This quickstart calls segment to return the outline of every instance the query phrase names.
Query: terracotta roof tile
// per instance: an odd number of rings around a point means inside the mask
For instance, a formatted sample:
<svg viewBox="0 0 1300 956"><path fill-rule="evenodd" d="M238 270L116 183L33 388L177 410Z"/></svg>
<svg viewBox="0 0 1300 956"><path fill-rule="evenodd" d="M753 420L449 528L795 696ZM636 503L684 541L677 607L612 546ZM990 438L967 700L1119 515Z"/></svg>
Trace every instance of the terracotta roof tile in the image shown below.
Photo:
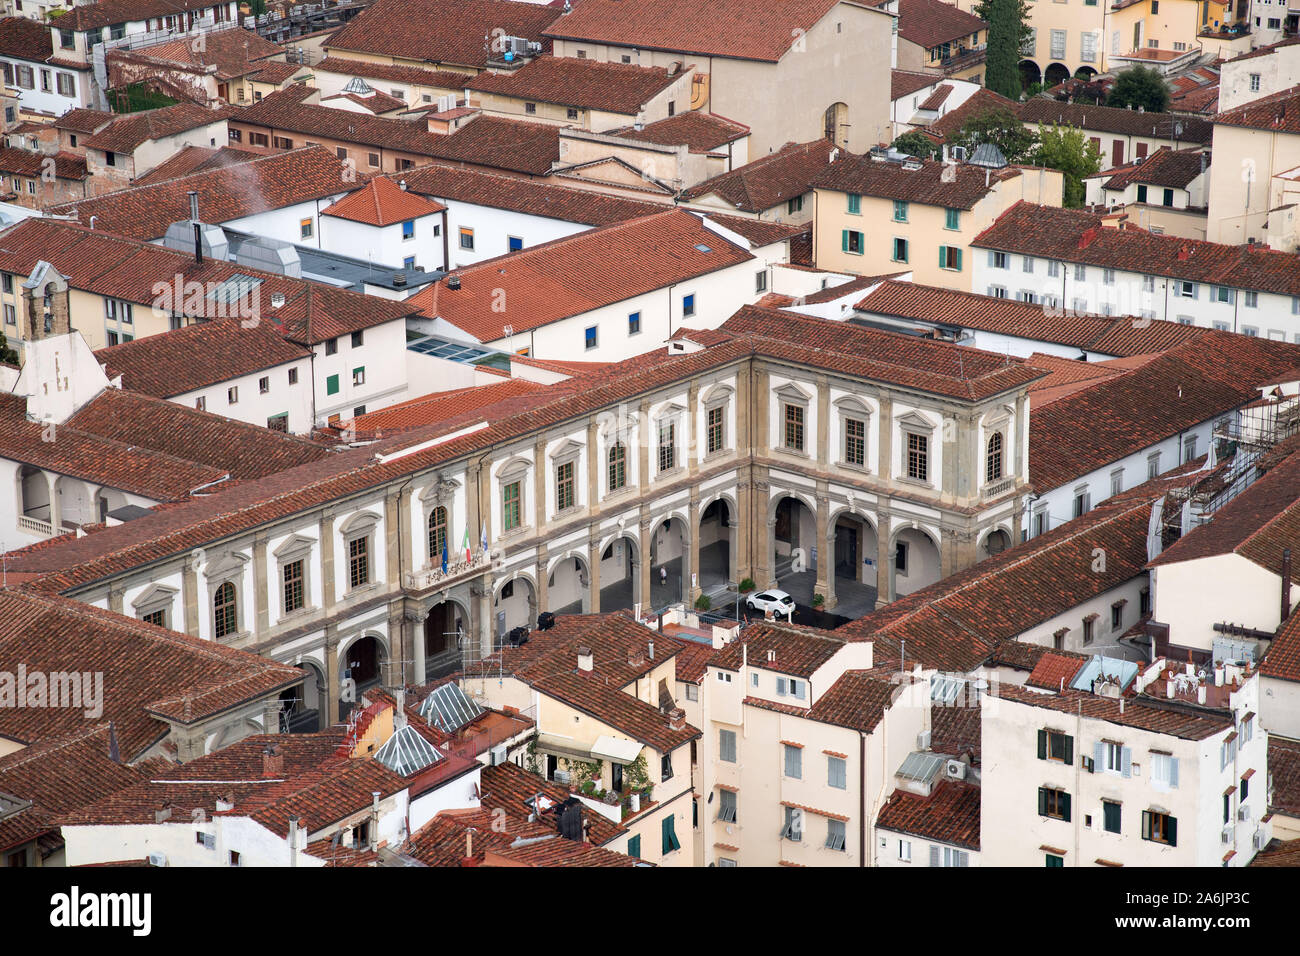
<svg viewBox="0 0 1300 956"><path fill-rule="evenodd" d="M131 185L138 187L157 183L205 171L248 162L260 158L262 154L250 152L226 146L216 147L187 146L145 174L136 178Z"/></svg>
<svg viewBox="0 0 1300 956"><path fill-rule="evenodd" d="M547 36L622 46L730 58L776 62L791 48L795 37L804 34L834 7L835 0L772 0L759 6L739 0L720 0L703 7L688 0L584 0L555 20L545 32Z"/></svg>
<svg viewBox="0 0 1300 956"><path fill-rule="evenodd" d="M1075 715L1189 740L1203 740L1234 727L1231 712L1192 707L1151 698L1125 698L1123 708L1120 700L1068 689L1061 694L1046 694L1003 683L990 691L990 696L1063 714L1072 720Z"/></svg>
<svg viewBox="0 0 1300 956"><path fill-rule="evenodd" d="M941 82L943 77L937 74L893 69L891 73L891 100L897 100L919 90L927 88Z"/></svg>
<svg viewBox="0 0 1300 956"><path fill-rule="evenodd" d="M110 152L130 153L146 142L155 141L227 119L226 111L209 109L192 103L178 103L173 106L127 114L117 117L104 127L84 140L81 145L85 147Z"/></svg>
<svg viewBox="0 0 1300 956"><path fill-rule="evenodd" d="M1007 110L1014 116L1019 116L1020 104L985 88L981 87L958 107L946 113L928 126L920 127L922 132L939 142L943 142L947 138L958 132L967 120L982 116L995 110Z"/></svg>
<svg viewBox="0 0 1300 956"><path fill-rule="evenodd" d="M908 169L904 164L873 159L869 156L843 156L812 181L813 187L880 198L969 210L993 189L996 184L1023 175L1019 167L1010 167L992 171L991 176L986 168L970 165L951 166L935 160L924 160L919 168Z"/></svg>
<svg viewBox="0 0 1300 956"><path fill-rule="evenodd" d="M1132 183L1141 183L1151 186L1167 186L1174 189L1185 189L1210 166L1210 151L1195 148L1175 150L1160 148L1141 162L1106 180L1105 189L1123 189Z"/></svg>
<svg viewBox="0 0 1300 956"><path fill-rule="evenodd" d="M1025 682L1025 686L1047 689L1060 692L1064 686L1068 686L1085 662L1076 657L1050 653L1044 653Z"/></svg>
<svg viewBox="0 0 1300 956"><path fill-rule="evenodd" d="M653 98L680 78L680 73L670 73L666 67L649 67L564 57L542 56L515 70L502 72L485 71L466 83L466 89L477 92L619 114L636 115Z"/></svg>
<svg viewBox="0 0 1300 956"><path fill-rule="evenodd" d="M832 686L820 695L808 713L809 719L848 728L866 734L873 733L902 687L889 679L894 675L882 671L850 670L843 673Z"/></svg>
<svg viewBox="0 0 1300 956"><path fill-rule="evenodd" d="M1207 120L1191 116L1176 116L1166 113L1146 113L1123 108L1077 103L1066 103L1038 95L1021 104L1019 115L1022 121L1028 124L1053 124L1121 135L1150 137L1209 146L1213 133L1213 124ZM1175 124L1182 127L1175 131Z"/></svg>
<svg viewBox="0 0 1300 956"><path fill-rule="evenodd" d="M830 157L835 148L827 139L800 144L788 143L776 151L684 190L680 196L682 202L690 202L714 194L743 212L760 213L811 191L814 182L831 164ZM847 154L841 151L842 161L847 161Z"/></svg>
<svg viewBox="0 0 1300 956"><path fill-rule="evenodd" d="M725 145L749 135L750 127L719 115L699 110L687 110L645 125L639 130L629 127L610 130L608 135L616 135L622 138L665 145L685 144L692 153L702 153L720 151Z"/></svg>
<svg viewBox="0 0 1300 956"><path fill-rule="evenodd" d="M238 705L273 695L302 681L302 671L231 647L173 632L74 600L10 588L0 592L0 659L24 662L30 670L50 673L70 671L103 673L103 719L114 723L123 760L131 761L168 733L163 717L188 726ZM81 708L6 708L0 711L0 735L29 744L81 730L87 720ZM177 707L160 706L165 699L178 701Z"/></svg>
<svg viewBox="0 0 1300 956"><path fill-rule="evenodd" d="M954 781L941 781L928 797L899 789L895 790L876 818L876 827L907 834L976 851L980 850L981 788L976 784Z"/></svg>
<svg viewBox="0 0 1300 956"><path fill-rule="evenodd" d="M898 34L903 39L927 49L949 41L964 40L988 27L987 23L978 17L942 0L898 0L899 25Z"/></svg>
<svg viewBox="0 0 1300 956"><path fill-rule="evenodd" d="M331 73L366 79L382 80L451 91L460 91L473 74L449 70L438 70L412 66L378 63L338 56L327 56L311 68L315 72Z"/></svg>
<svg viewBox="0 0 1300 956"><path fill-rule="evenodd" d="M175 67L194 69L205 73L208 66L216 67L212 74L220 80L230 80L254 73L269 63L269 58L283 55L283 49L242 26L205 32L203 45L195 44L191 37L183 37L144 47L114 49L107 54L110 69L115 61L123 60L147 65L154 64L163 69ZM292 66L291 74L304 68L300 65L281 63L282 67Z"/></svg>
<svg viewBox="0 0 1300 956"><path fill-rule="evenodd" d="M488 58L483 37L504 35L542 41L545 28L558 16L559 11L547 5L505 0L378 0L330 37L325 44L326 51L343 50L427 63L484 68Z"/></svg>
<svg viewBox="0 0 1300 956"><path fill-rule="evenodd" d="M226 168L212 169L145 186L122 190L52 208L51 214L71 215L87 225L94 214L99 229L147 241L161 238L171 223L191 218L187 191L194 190L199 193L200 213L205 222L222 223L257 213L352 191L359 183L344 181L342 167L334 153L320 146L271 155Z"/></svg>
<svg viewBox="0 0 1300 956"><path fill-rule="evenodd" d="M360 189L345 196L323 210L321 214L333 216L368 225L382 227L444 211L446 207L440 203L429 200L400 186L390 178L381 176L373 179Z"/></svg>
<svg viewBox="0 0 1300 956"><path fill-rule="evenodd" d="M82 181L88 177L85 157L69 153L61 152L51 156L15 147L2 147L0 151L0 173L41 179L45 173L47 160L53 159L55 177L59 179ZM0 183L1 187L7 187L8 183Z"/></svg>
<svg viewBox="0 0 1300 956"><path fill-rule="evenodd" d="M1252 100L1242 105L1215 115L1212 119L1213 124L1290 133L1300 132L1300 86L1293 86L1288 89Z"/></svg>
<svg viewBox="0 0 1300 956"><path fill-rule="evenodd" d="M546 389L545 385L523 379L514 378L498 383L451 390L418 397L353 419L351 425L358 435L382 436L393 432L431 424L476 410L483 410L505 399Z"/></svg>
<svg viewBox="0 0 1300 956"><path fill-rule="evenodd" d="M57 129L65 129L75 133L90 134L96 132L118 117L116 113L78 107L70 110L54 121L53 126ZM31 22L24 19L24 22Z"/></svg>
<svg viewBox="0 0 1300 956"><path fill-rule="evenodd" d="M828 632L782 624L756 622L742 631L741 636L718 651L708 663L712 666L738 672L746 659L749 666L809 679L815 671L832 658L844 644L844 640Z"/></svg>
<svg viewBox="0 0 1300 956"><path fill-rule="evenodd" d="M52 56L51 28L40 21L23 16L9 16L0 19L0 55L28 61L45 62Z"/></svg>

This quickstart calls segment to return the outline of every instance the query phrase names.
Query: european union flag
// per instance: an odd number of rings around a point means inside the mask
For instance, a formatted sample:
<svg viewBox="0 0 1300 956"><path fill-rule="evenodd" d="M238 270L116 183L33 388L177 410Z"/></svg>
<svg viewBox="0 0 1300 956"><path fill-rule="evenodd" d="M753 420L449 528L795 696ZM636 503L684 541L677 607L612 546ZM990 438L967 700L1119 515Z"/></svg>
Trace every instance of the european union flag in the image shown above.
<svg viewBox="0 0 1300 956"><path fill-rule="evenodd" d="M448 551L447 542L444 536L441 560L441 570L443 574L446 574L448 570Z"/></svg>

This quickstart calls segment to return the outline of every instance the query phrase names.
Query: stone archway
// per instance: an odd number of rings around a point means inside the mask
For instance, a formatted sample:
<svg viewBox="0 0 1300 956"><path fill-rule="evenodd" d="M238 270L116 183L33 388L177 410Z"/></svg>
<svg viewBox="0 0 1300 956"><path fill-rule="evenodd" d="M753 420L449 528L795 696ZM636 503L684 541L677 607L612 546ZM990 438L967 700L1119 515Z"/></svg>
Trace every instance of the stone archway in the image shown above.
<svg viewBox="0 0 1300 956"><path fill-rule="evenodd" d="M1026 90L1030 85L1042 83L1042 72L1039 66L1031 59L1020 60L1019 67L1022 85L1022 90Z"/></svg>
<svg viewBox="0 0 1300 956"><path fill-rule="evenodd" d="M500 647L506 636L515 627L531 628L535 624L537 611L536 593L532 580L522 572L517 574L499 584L494 594L492 631L495 646Z"/></svg>
<svg viewBox="0 0 1300 956"><path fill-rule="evenodd" d="M640 556L637 542L631 535L622 534L607 542L601 550L599 570L600 596L600 608L602 612L630 609L642 601L639 570Z"/></svg>
<svg viewBox="0 0 1300 956"><path fill-rule="evenodd" d="M982 560L987 557L997 556L1012 546L1012 539L1010 533L1004 528L994 528L988 532L981 543L977 555L977 560Z"/></svg>
<svg viewBox="0 0 1300 956"><path fill-rule="evenodd" d="M891 591L897 598L912 593L938 581L941 576L941 563L939 547L929 533L921 529L905 526L894 535L891 551L891 571L894 583Z"/></svg>
<svg viewBox="0 0 1300 956"><path fill-rule="evenodd" d="M468 610L455 600L448 599L432 605L425 617L418 638L424 641L424 669L423 680L428 681L445 674L459 666L464 642L468 638L470 629L470 616Z"/></svg>
<svg viewBox="0 0 1300 956"><path fill-rule="evenodd" d="M325 675L314 662L305 661L295 665L305 672L302 684L281 693L280 732L289 733L314 733L324 728L327 716L322 706L326 698Z"/></svg>
<svg viewBox="0 0 1300 956"><path fill-rule="evenodd" d="M569 553L551 563L546 586L547 610L559 614L576 614L587 613L590 609L590 570L587 558L581 554Z"/></svg>
<svg viewBox="0 0 1300 956"><path fill-rule="evenodd" d="M702 511L699 523L698 572L699 588L706 593L713 593L734 584L737 562L735 533L736 511L731 501L723 495L706 504Z"/></svg>
<svg viewBox="0 0 1300 956"><path fill-rule="evenodd" d="M841 148L847 146L848 138L848 106L842 102L838 102L831 105L824 111L823 120L823 137Z"/></svg>
<svg viewBox="0 0 1300 956"><path fill-rule="evenodd" d="M1046 87L1053 87L1069 79L1071 75L1069 69L1064 65L1060 63L1052 63L1045 69L1043 82Z"/></svg>
<svg viewBox="0 0 1300 956"><path fill-rule="evenodd" d="M690 584L689 531L683 518L674 515L662 519L651 527L649 539L649 553L651 577L651 607L659 608L687 600Z"/></svg>
<svg viewBox="0 0 1300 956"><path fill-rule="evenodd" d="M340 719L345 719L365 691L381 685L383 670L388 660L388 651L382 639L372 634L366 634L349 643L339 659L340 693L339 707Z"/></svg>

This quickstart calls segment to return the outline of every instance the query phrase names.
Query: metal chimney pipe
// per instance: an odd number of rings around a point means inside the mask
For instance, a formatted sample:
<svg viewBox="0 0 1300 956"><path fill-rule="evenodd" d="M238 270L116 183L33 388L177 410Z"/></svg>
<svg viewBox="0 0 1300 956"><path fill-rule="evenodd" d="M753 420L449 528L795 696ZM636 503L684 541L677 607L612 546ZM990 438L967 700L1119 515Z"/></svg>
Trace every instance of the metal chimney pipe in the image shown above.
<svg viewBox="0 0 1300 956"><path fill-rule="evenodd" d="M1287 548L1282 551L1281 579L1281 609L1280 620L1283 624L1288 620L1290 612L1290 593L1292 566L1292 558L1291 549Z"/></svg>
<svg viewBox="0 0 1300 956"><path fill-rule="evenodd" d="M194 252L196 264L202 265L203 261L197 191L191 189L187 194L189 198L191 218L194 237Z"/></svg>

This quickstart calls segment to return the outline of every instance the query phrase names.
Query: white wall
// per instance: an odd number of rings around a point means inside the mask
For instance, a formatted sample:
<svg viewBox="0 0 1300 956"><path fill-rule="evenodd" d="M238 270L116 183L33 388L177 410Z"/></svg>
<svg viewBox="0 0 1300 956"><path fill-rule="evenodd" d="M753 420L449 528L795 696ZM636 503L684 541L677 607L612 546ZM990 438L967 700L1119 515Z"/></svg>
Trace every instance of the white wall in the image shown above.
<svg viewBox="0 0 1300 956"><path fill-rule="evenodd" d="M176 395L170 400L188 407L196 407L196 401L202 397L206 411L232 419L267 428L268 418L288 412L288 430L294 434L305 434L312 429L311 363L308 359L301 359ZM289 384L289 369L297 369L297 384ZM228 391L237 388L237 402L230 404ZM268 391L262 392L260 385L262 379L266 379Z"/></svg>
<svg viewBox="0 0 1300 956"><path fill-rule="evenodd" d="M345 420L352 418L354 409L364 406L367 411L374 411L404 400L408 397L407 380L406 326L404 320L396 320L365 328L362 346L353 349L349 333L338 337L336 355L326 355L326 343L314 344L316 387L316 420L322 425L331 415L338 414ZM365 368L364 384L353 385L353 371L358 368ZM328 391L329 379L337 375L338 391L331 395Z"/></svg>

